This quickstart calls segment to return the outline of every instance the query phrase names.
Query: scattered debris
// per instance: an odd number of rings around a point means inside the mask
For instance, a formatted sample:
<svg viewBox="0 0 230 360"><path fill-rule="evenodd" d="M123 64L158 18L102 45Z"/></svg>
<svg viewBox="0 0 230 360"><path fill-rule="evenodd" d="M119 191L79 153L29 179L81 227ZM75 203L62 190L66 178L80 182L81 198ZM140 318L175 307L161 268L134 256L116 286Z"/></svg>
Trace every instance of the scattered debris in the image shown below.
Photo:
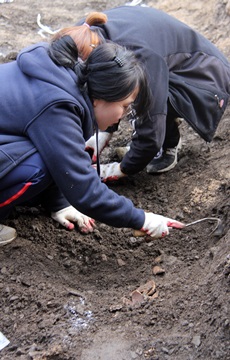
<svg viewBox="0 0 230 360"><path fill-rule="evenodd" d="M161 275L165 274L165 270L160 266L159 265L155 265L155 267L154 265L152 271L154 275Z"/></svg>
<svg viewBox="0 0 230 360"><path fill-rule="evenodd" d="M143 0L132 0L131 2L127 2L125 5L131 6L135 6L139 5L142 1Z"/></svg>
<svg viewBox="0 0 230 360"><path fill-rule="evenodd" d="M50 27L42 24L41 21L41 16L39 13L37 16L37 23L40 28L40 31L39 29L38 34L42 36L44 38L48 37L47 36L46 34L53 35L59 31L61 29L55 30L53 31Z"/></svg>
<svg viewBox="0 0 230 360"><path fill-rule="evenodd" d="M0 334L0 350L1 350L7 346L10 342L2 333L1 331Z"/></svg>
<svg viewBox="0 0 230 360"><path fill-rule="evenodd" d="M68 288L67 290L69 294L80 297L81 298L86 299L86 296L80 291L72 288Z"/></svg>
<svg viewBox="0 0 230 360"><path fill-rule="evenodd" d="M0 4L6 3L10 3L14 1L12 0L0 0Z"/></svg>
<svg viewBox="0 0 230 360"><path fill-rule="evenodd" d="M144 294L143 294L139 291L138 290L134 290L131 295L132 301L131 300L131 305L133 305L140 304L140 303L144 302L145 299Z"/></svg>
<svg viewBox="0 0 230 360"><path fill-rule="evenodd" d="M133 0L130 2L125 3L126 6L135 6L139 5L144 7L148 5L142 4L142 0Z"/></svg>
<svg viewBox="0 0 230 360"><path fill-rule="evenodd" d="M66 304L64 308L67 312L67 316L69 316L69 320L73 328L79 331L86 329L89 325L90 323L94 321L94 319L93 312L90 310L86 310L84 304L84 300L80 298L80 304L73 301L70 303Z"/></svg>
<svg viewBox="0 0 230 360"><path fill-rule="evenodd" d="M117 311L122 310L123 306L127 306L132 307L137 306L146 301L154 299L158 297L158 291L156 291L156 285L154 281L153 280L149 280L148 282L144 284L139 286L137 289L130 293L129 297L123 297L122 300L122 304L114 305L110 306L110 311L113 312Z"/></svg>
<svg viewBox="0 0 230 360"><path fill-rule="evenodd" d="M137 292L138 291L143 294L148 296L152 296L155 292L156 290L156 285L154 281L155 280L151 280L149 281L143 285L142 285L137 288Z"/></svg>

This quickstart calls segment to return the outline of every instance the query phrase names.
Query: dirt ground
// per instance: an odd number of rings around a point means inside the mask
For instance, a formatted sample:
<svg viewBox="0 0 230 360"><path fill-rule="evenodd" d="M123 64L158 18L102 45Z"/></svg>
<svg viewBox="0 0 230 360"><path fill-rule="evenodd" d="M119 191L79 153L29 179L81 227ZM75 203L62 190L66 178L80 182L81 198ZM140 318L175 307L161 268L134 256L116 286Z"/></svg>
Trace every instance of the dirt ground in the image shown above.
<svg viewBox="0 0 230 360"><path fill-rule="evenodd" d="M230 359L230 309L229 305L230 269L230 218L229 213L230 181L230 108L229 106L212 142L208 145L183 122L181 126L183 146L179 156L178 166L170 172L157 176L151 176L144 171L127 179L118 185L110 185L113 190L130 198L137 206L187 222L204 217L219 217L223 223L222 228L212 234L214 223L206 222L182 231L173 231L166 239L151 241L147 238L134 238L131 229L117 229L98 223L96 231L89 235L82 235L77 231L69 232L59 226L38 208L19 208L6 224L16 227L19 236L13 243L0 249L0 331L10 340L10 344L0 351L0 359L5 360L22 359L45 360L161 360ZM0 61L5 62L14 59L17 52L25 46L42 40L37 23L37 15L41 14L41 22L55 30L67 25L71 25L90 11L101 10L123 4L123 1L60 1L15 0L9 3L0 4L0 24L1 28ZM162 9L197 29L217 45L230 58L230 1L218 0L197 1L185 0L146 1L147 5ZM110 147L105 150L103 161L116 161L115 147L124 145L132 131L124 123L113 139ZM146 284L144 288L139 289L142 294L140 299L132 292Z"/></svg>

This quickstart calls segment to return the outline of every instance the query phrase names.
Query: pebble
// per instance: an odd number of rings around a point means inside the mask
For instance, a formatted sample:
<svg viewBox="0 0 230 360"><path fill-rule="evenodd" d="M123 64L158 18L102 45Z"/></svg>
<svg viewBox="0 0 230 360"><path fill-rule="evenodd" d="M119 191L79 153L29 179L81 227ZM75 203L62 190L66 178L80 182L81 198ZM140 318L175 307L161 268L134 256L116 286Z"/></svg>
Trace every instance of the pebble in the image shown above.
<svg viewBox="0 0 230 360"><path fill-rule="evenodd" d="M165 271L161 266L155 265L152 270L154 275L161 275L165 273Z"/></svg>
<svg viewBox="0 0 230 360"><path fill-rule="evenodd" d="M3 275L7 274L7 270L6 267L2 267L1 270L1 274L5 274Z"/></svg>
<svg viewBox="0 0 230 360"><path fill-rule="evenodd" d="M121 260L123 259L117 258L117 262L119 266L123 266L126 265L125 261Z"/></svg>
<svg viewBox="0 0 230 360"><path fill-rule="evenodd" d="M136 349L136 354L140 355L140 357L143 353L143 350L141 348L137 348L139 349Z"/></svg>
<svg viewBox="0 0 230 360"><path fill-rule="evenodd" d="M167 348L163 347L161 348L162 352L163 352L167 354L169 353L169 350Z"/></svg>
<svg viewBox="0 0 230 360"><path fill-rule="evenodd" d="M186 320L184 321L182 321L181 324L182 326L186 326L190 323Z"/></svg>
<svg viewBox="0 0 230 360"><path fill-rule="evenodd" d="M192 340L192 343L197 347L199 347L201 343L201 339L200 335L195 335Z"/></svg>
<svg viewBox="0 0 230 360"><path fill-rule="evenodd" d="M102 254L101 257L102 261L106 261L104 262L108 261L107 255L106 254Z"/></svg>
<svg viewBox="0 0 230 360"><path fill-rule="evenodd" d="M135 352L131 351L130 353L131 359L137 359L138 356Z"/></svg>

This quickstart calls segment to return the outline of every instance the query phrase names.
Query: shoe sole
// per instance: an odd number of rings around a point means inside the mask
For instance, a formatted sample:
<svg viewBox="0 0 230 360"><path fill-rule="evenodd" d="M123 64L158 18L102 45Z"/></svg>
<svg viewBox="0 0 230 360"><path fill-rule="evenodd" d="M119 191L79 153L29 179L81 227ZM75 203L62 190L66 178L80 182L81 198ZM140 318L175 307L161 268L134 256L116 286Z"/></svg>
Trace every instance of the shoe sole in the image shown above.
<svg viewBox="0 0 230 360"><path fill-rule="evenodd" d="M17 235L16 235L10 239L6 240L0 240L0 246L2 246L6 245L10 243L14 240L16 239Z"/></svg>
<svg viewBox="0 0 230 360"><path fill-rule="evenodd" d="M177 152L181 150L182 148L182 141L181 137L180 137L177 147Z"/></svg>

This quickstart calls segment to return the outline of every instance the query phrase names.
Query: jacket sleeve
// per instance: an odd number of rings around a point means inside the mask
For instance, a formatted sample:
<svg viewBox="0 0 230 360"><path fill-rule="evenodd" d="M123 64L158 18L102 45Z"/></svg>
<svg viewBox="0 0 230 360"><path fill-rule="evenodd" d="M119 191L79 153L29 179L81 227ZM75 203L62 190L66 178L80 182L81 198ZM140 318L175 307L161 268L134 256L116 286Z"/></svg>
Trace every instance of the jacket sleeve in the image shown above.
<svg viewBox="0 0 230 360"><path fill-rule="evenodd" d="M144 169L146 166L158 152L162 146L164 141L165 134L166 128L166 116L163 114L156 115L150 116L143 122L141 124L135 123L135 131L131 141L130 150L126 154L121 162L121 168L122 172L128 175L134 174Z"/></svg>
<svg viewBox="0 0 230 360"><path fill-rule="evenodd" d="M55 183L71 205L84 214L93 218L110 226L140 229L144 222L144 211L140 209L135 208L132 202L128 199L115 193L102 183L96 171L91 165L91 160L89 155L85 150L85 144L84 135L82 129L82 122L87 121L82 113L80 120L76 104L63 103L51 106L30 123L26 130L28 135L36 147L43 159Z"/></svg>
<svg viewBox="0 0 230 360"><path fill-rule="evenodd" d="M135 130L130 147L130 151L126 154L121 163L121 168L124 173L129 174L134 174L144 169L145 167L158 152L162 146L164 141L166 128L167 104L169 89L169 69L164 59L146 47L142 46L141 48L132 49L143 64L146 72L151 93L151 106L147 117L141 122L136 119L135 126Z"/></svg>

